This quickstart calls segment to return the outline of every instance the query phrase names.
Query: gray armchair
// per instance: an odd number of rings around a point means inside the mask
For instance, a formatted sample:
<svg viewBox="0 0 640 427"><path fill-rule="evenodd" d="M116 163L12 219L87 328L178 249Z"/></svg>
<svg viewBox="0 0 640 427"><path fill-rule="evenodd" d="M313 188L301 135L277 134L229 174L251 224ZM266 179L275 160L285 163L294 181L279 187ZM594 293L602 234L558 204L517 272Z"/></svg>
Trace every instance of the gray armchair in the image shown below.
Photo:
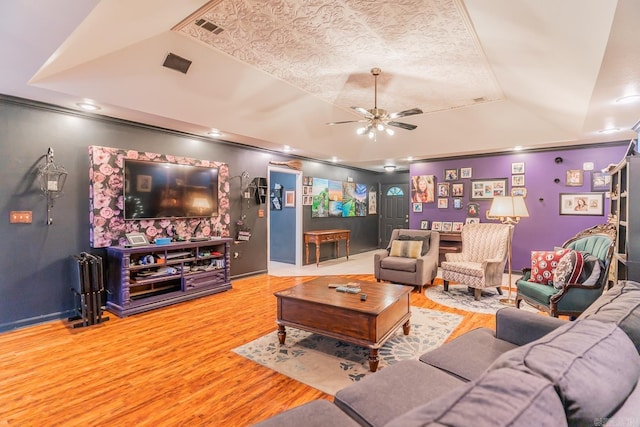
<svg viewBox="0 0 640 427"><path fill-rule="evenodd" d="M374 253L374 275L378 282L385 281L406 285L411 285L422 288L425 284L431 284L437 274L439 253L439 245L440 237L438 231L424 230L396 229L392 231L388 248L379 250ZM419 254L400 250L401 243L394 246L393 241L403 242L408 241L422 241L422 249Z"/></svg>

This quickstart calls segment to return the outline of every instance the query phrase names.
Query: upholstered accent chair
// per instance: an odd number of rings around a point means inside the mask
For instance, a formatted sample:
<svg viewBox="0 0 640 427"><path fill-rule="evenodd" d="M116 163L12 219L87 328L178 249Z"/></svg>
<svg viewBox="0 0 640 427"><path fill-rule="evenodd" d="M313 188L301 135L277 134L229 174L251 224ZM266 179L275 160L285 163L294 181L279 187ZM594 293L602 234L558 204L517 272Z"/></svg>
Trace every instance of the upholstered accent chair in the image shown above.
<svg viewBox="0 0 640 427"><path fill-rule="evenodd" d="M437 274L439 253L439 245L440 237L437 231L426 230L394 229L387 248L379 250L374 253L374 275L378 282L385 281L406 285L412 285L421 289L425 284L431 284Z"/></svg>
<svg viewBox="0 0 640 427"><path fill-rule="evenodd" d="M517 294L516 299L516 307L520 307L521 302L524 301L540 310L548 312L550 316L556 317L562 315L573 317L579 316L585 310L601 295L607 284L609 268L613 255L616 238L616 228L614 223L608 222L582 231L564 243L561 248L549 252L549 264L554 263L555 271L551 273L532 274L532 267L522 268L523 276L516 281ZM599 260L599 265L594 268L588 266L588 258ZM551 256L557 254L561 257L556 260Z"/></svg>
<svg viewBox="0 0 640 427"><path fill-rule="evenodd" d="M503 293L501 289L503 274L507 260L510 235L510 225L491 223L466 224L461 231L462 249L460 253L445 253L446 260L441 263L442 274L444 283L444 290L448 291L449 282L451 281L466 285L473 290L475 300L480 300L482 289L491 287L495 287L500 295Z"/></svg>

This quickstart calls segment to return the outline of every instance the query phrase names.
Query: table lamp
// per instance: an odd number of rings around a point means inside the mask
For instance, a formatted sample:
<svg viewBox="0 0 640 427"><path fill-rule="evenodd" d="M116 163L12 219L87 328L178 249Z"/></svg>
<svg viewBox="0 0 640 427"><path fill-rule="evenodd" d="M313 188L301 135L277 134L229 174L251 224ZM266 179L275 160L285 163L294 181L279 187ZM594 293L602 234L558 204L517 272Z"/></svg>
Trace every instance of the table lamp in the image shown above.
<svg viewBox="0 0 640 427"><path fill-rule="evenodd" d="M519 222L521 218L530 217L523 197L519 196L495 196L492 201L488 215L490 217L499 219L501 223L505 224L509 226L508 249L508 297L499 301L505 305L515 305L515 299L511 297L512 277L512 267L511 263L512 257L512 239L514 226Z"/></svg>

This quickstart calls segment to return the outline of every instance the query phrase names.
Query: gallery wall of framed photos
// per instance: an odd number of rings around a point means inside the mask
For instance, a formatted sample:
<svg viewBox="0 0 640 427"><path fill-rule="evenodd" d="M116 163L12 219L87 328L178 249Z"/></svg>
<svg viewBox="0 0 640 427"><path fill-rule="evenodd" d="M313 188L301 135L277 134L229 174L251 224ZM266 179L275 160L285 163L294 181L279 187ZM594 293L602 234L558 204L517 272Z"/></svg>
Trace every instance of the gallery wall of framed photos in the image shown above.
<svg viewBox="0 0 640 427"><path fill-rule="evenodd" d="M623 157L628 141L603 147L597 146L567 150L554 150L535 152L524 152L432 161L411 164L409 173L411 197L410 228L452 232L463 230L465 224L476 222L496 222L486 216L494 196L524 196L530 217L521 220L515 229L514 240L514 267L530 264L530 248L543 249L556 247L581 230L606 221L609 210L608 193L611 179L606 170L610 164L617 164ZM549 224L561 232L550 233L546 231Z"/></svg>

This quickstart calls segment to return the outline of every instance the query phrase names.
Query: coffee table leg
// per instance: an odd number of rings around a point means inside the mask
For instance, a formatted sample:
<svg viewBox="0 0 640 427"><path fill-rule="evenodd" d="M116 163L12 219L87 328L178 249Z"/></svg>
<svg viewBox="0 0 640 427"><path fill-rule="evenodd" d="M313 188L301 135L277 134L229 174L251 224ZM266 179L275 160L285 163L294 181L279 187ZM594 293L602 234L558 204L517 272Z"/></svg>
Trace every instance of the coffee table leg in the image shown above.
<svg viewBox="0 0 640 427"><path fill-rule="evenodd" d="M376 372L378 365L379 361L378 354L379 349L372 349L374 348L370 349L369 361L370 371L372 372Z"/></svg>
<svg viewBox="0 0 640 427"><path fill-rule="evenodd" d="M408 319L407 322L403 324L403 329L404 335L409 335L410 331L410 322Z"/></svg>
<svg viewBox="0 0 640 427"><path fill-rule="evenodd" d="M285 327L284 325L278 325L278 336L279 342L281 345L285 343L286 334Z"/></svg>

